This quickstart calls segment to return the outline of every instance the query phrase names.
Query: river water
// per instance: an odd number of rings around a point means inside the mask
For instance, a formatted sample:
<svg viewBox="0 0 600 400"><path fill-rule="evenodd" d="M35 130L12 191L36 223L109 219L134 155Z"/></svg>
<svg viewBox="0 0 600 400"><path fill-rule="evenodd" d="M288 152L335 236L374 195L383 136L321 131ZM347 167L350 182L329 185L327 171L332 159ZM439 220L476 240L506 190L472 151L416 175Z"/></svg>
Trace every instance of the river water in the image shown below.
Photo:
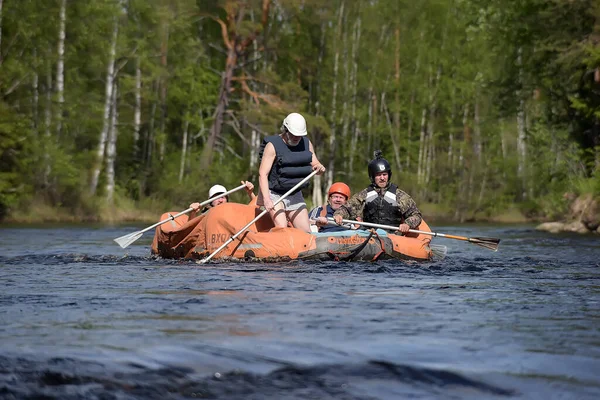
<svg viewBox="0 0 600 400"><path fill-rule="evenodd" d="M148 256L152 233L148 233L124 251L111 240L141 227L68 226L20 227L1 226L0 231L0 399L172 399L195 398L226 399L478 399L487 398L600 399L600 236L554 235L534 231L531 226L436 226L441 233L502 238L498 252L455 240L434 238L434 243L448 245L448 255L442 260L426 263L391 261L374 263L296 262L281 264L252 264L234 263L199 265L191 261L161 260Z"/></svg>

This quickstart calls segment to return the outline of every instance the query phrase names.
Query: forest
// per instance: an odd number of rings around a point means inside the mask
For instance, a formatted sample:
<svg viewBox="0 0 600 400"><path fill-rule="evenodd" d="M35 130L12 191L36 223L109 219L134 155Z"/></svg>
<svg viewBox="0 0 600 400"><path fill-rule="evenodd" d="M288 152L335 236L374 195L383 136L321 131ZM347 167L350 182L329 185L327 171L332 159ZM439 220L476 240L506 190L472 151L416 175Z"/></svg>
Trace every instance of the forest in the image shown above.
<svg viewBox="0 0 600 400"><path fill-rule="evenodd" d="M205 201L210 185L238 186L241 179L257 183L259 147L263 137L277 133L286 114L299 111L306 117L310 139L327 173L313 179L304 196L311 205L322 204L330 183L344 180L355 192L368 185L367 163L380 148L393 167L393 181L414 198L426 217L460 221L512 219L515 215L534 220L557 218L566 212L568 196L600 192L600 4L590 0L181 0L0 0L0 220L33 222L154 220L165 210L184 210L193 201ZM244 194L234 194L232 200L244 202Z"/></svg>

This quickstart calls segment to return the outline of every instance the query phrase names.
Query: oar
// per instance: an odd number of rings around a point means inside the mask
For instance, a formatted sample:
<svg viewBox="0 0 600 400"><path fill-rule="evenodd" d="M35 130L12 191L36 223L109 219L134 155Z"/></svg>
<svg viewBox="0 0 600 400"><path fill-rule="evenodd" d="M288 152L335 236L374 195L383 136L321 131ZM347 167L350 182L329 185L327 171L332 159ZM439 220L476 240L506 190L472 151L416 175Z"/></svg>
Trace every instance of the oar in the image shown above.
<svg viewBox="0 0 600 400"><path fill-rule="evenodd" d="M266 209L256 217L242 228L241 230L231 237L215 251L207 257L203 259L198 261L198 263L205 263L211 259L224 248L235 239L248 228L259 219L269 211ZM318 170L315 170L286 193L283 195L273 204L274 206L281 202L316 174L318 173Z"/></svg>
<svg viewBox="0 0 600 400"><path fill-rule="evenodd" d="M148 227L142 230L138 231L117 238L113 240L123 248L127 247L140 238L145 232L150 230L165 223L173 220L180 216L188 213L194 210L191 207L183 211L166 219ZM243 184L231 190L213 197L199 204L200 208L206 205L219 198L226 196L239 190L246 186Z"/></svg>
<svg viewBox="0 0 600 400"><path fill-rule="evenodd" d="M454 235L423 231L413 229L409 229L409 232L428 235L436 237L441 237L458 240L467 241L474 244L494 251L498 250L500 239L496 238L480 237L472 237L472 238ZM345 223L358 224L363 226L388 230L397 231L399 226L384 225L343 219L342 222ZM334 218L328 218L329 221L334 221Z"/></svg>

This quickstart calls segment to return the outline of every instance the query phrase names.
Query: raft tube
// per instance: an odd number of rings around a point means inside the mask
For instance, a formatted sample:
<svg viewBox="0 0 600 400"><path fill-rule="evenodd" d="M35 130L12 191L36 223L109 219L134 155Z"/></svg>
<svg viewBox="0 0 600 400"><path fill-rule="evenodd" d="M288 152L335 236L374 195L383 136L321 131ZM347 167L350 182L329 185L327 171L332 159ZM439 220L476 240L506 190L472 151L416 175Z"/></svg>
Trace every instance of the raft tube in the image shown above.
<svg viewBox="0 0 600 400"><path fill-rule="evenodd" d="M301 259L306 260L369 261L392 259L427 261L432 259L432 252L429 246L431 237L423 234L410 234L402 236L379 230L350 230L327 233L307 233L292 227L282 228L275 228L269 216L265 215L253 224L212 258L214 260L280 261ZM262 212L253 205L246 205L234 203L224 203L191 220L185 215L157 227L151 253L166 258L184 258L201 259L211 254L257 216ZM428 225L423 221L417 230L431 231ZM163 213L162 220L177 213Z"/></svg>

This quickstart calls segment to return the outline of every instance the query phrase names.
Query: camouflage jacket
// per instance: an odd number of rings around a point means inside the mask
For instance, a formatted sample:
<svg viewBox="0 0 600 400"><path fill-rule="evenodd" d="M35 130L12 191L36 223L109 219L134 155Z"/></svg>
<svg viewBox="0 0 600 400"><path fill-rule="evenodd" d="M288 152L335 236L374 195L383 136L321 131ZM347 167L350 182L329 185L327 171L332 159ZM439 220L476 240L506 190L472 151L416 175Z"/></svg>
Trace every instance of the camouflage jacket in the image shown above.
<svg viewBox="0 0 600 400"><path fill-rule="evenodd" d="M422 221L422 216L413 199L406 193L400 189L396 189L396 199L405 223L409 225L411 229L417 229ZM345 205L340 207L334 214L334 216L340 215L345 219L357 220L357 217L363 218L363 213L368 187L352 196ZM383 195L389 187L389 185L385 188L375 188L380 195Z"/></svg>

